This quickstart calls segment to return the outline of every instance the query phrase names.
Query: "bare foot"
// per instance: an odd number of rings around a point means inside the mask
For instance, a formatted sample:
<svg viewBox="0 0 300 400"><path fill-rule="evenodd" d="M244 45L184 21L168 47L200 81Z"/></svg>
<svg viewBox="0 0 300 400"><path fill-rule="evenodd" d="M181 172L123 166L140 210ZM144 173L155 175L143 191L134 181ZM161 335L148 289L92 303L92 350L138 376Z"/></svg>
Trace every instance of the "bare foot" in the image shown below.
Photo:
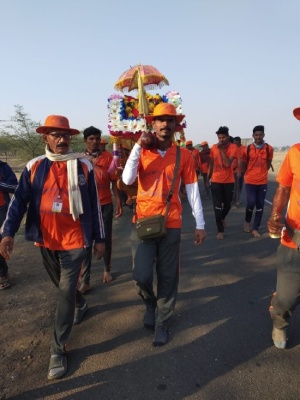
<svg viewBox="0 0 300 400"><path fill-rule="evenodd" d="M88 290L89 292L91 288L90 284L85 283L81 283L79 287L78 286L78 291L82 294L84 294L88 292Z"/></svg>
<svg viewBox="0 0 300 400"><path fill-rule="evenodd" d="M113 280L112 276L109 271L104 271L103 278L103 282L105 283L109 283Z"/></svg>
<svg viewBox="0 0 300 400"><path fill-rule="evenodd" d="M219 240L223 240L224 238L224 233L223 232L219 232L216 236L217 239Z"/></svg>
<svg viewBox="0 0 300 400"><path fill-rule="evenodd" d="M256 230L252 230L252 235L256 238L262 237L261 236L261 234Z"/></svg>
<svg viewBox="0 0 300 400"><path fill-rule="evenodd" d="M243 227L244 231L245 232L250 233L250 223L245 222L244 225L244 229Z"/></svg>

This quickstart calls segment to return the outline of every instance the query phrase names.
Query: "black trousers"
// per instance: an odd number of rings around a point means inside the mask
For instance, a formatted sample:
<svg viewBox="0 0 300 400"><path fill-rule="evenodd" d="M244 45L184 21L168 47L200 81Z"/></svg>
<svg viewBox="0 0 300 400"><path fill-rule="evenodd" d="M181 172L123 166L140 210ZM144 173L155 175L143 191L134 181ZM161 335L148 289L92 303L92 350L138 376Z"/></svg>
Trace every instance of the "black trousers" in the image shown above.
<svg viewBox="0 0 300 400"><path fill-rule="evenodd" d="M218 232L224 232L224 226L223 222L228 214L231 207L234 189L234 183L215 183L211 182L211 191L215 216L216 223Z"/></svg>

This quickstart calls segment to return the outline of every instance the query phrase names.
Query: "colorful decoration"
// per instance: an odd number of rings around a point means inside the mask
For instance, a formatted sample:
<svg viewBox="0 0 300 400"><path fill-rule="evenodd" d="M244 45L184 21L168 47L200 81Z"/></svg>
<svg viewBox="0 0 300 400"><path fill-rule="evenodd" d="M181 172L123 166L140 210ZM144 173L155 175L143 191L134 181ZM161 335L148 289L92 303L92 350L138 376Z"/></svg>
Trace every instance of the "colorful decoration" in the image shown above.
<svg viewBox="0 0 300 400"><path fill-rule="evenodd" d="M109 97L108 102L109 117L108 120L108 128L111 135L116 138L119 137L125 139L130 139L137 140L142 133L151 130L152 126L147 126L147 124L143 117L139 115L138 106L139 102L138 98L130 96L114 94ZM150 93L146 93L146 97L149 105L149 114L152 114L154 107L161 102L168 102L172 104L176 107L177 114L183 114L182 107L182 100L180 94L176 91L170 91L162 96L158 94L152 95ZM185 119L178 127L178 132L182 133L186 125Z"/></svg>

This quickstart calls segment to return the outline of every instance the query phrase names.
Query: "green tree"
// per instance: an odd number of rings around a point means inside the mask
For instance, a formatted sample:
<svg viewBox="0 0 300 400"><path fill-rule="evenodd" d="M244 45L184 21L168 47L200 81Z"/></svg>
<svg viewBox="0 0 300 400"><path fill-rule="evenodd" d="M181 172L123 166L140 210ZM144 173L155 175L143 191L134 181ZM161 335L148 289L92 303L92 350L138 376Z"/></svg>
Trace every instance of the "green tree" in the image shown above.
<svg viewBox="0 0 300 400"><path fill-rule="evenodd" d="M19 105L15 105L15 114L11 117L10 124L6 125L1 131L1 135L4 136L11 147L11 151L16 150L19 158L26 159L30 159L36 157L44 152L44 143L41 135L36 133L36 129L41 123L36 122L29 118L29 114L25 112L23 106Z"/></svg>

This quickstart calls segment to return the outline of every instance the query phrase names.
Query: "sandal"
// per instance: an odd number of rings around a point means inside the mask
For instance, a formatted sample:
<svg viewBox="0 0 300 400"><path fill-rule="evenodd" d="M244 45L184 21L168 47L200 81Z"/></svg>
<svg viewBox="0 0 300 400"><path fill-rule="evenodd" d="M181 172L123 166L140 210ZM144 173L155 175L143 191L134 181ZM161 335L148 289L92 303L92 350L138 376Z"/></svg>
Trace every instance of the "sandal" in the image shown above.
<svg viewBox="0 0 300 400"><path fill-rule="evenodd" d="M10 285L8 281L8 274L7 274L4 276L0 277L0 290L6 289L10 287Z"/></svg>
<svg viewBox="0 0 300 400"><path fill-rule="evenodd" d="M51 355L51 356L48 369L48 380L57 379L63 376L67 371L67 359L66 355L61 354L59 355Z"/></svg>

